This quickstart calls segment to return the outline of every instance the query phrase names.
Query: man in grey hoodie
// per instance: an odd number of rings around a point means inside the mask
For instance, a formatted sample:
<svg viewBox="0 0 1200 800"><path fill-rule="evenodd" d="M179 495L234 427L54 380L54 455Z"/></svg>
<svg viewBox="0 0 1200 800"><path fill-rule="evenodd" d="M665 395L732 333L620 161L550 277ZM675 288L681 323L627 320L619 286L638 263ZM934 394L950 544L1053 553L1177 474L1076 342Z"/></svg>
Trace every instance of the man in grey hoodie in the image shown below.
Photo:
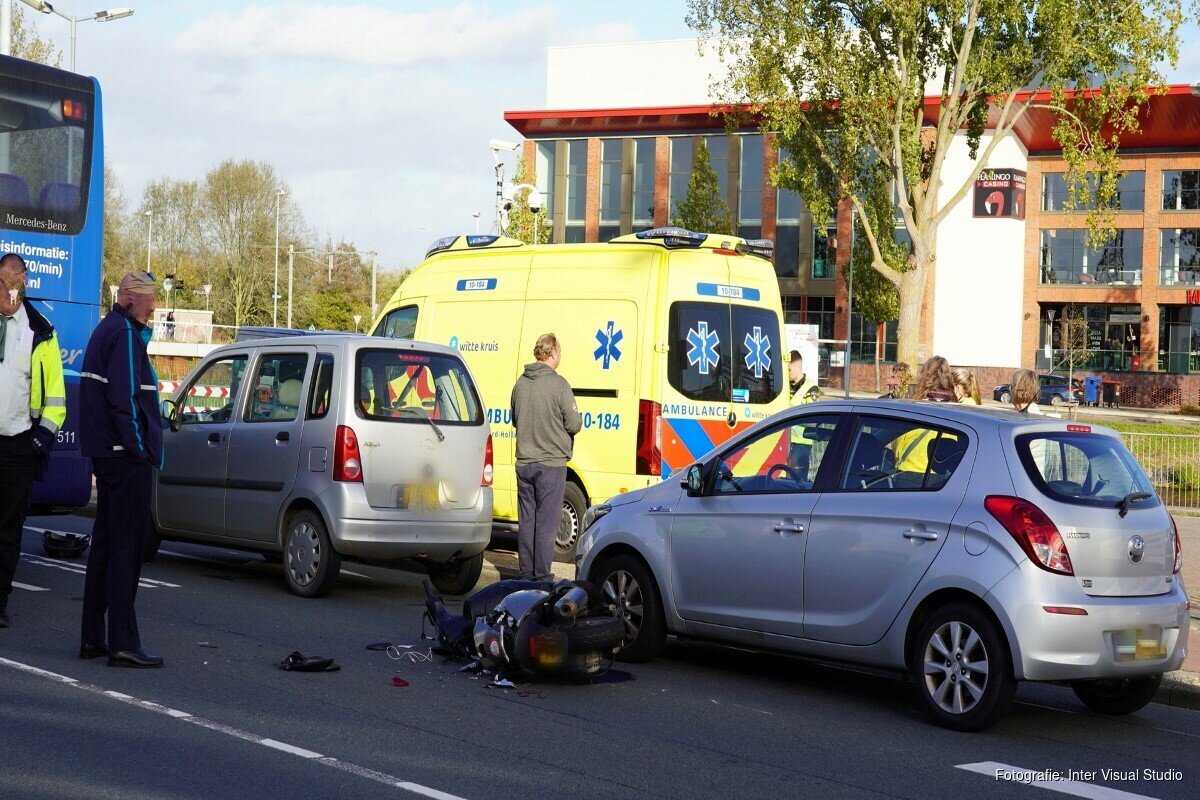
<svg viewBox="0 0 1200 800"><path fill-rule="evenodd" d="M572 457L574 436L581 430L582 421L569 383L556 372L561 360L561 348L554 333L539 336L534 348L535 362L527 365L513 388L511 399L512 420L516 431L516 464L519 516L519 569L521 579L552 580L551 566L564 497L567 461Z"/></svg>

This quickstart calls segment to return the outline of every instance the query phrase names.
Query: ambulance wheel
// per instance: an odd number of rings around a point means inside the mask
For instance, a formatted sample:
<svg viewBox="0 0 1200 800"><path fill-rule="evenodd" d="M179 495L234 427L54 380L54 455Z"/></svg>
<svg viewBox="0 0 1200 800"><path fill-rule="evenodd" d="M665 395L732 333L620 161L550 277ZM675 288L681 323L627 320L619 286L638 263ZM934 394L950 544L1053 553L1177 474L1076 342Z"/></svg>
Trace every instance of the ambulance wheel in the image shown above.
<svg viewBox="0 0 1200 800"><path fill-rule="evenodd" d="M555 544L555 560L564 563L574 563L575 549L579 538L582 519L587 507L587 500L581 488L572 481L568 480L565 487L563 505L560 525Z"/></svg>

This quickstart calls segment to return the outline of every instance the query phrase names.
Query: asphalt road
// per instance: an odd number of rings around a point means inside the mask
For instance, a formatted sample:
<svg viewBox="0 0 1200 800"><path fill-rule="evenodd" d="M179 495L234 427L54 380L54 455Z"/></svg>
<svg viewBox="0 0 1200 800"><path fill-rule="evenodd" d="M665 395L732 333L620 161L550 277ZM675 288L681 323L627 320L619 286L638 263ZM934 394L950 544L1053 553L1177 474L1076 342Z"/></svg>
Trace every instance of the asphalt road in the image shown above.
<svg viewBox="0 0 1200 800"><path fill-rule="evenodd" d="M865 798L992 797L1036 799L1049 796L1195 798L1200 781L1200 712L1153 704L1130 718L1106 718L1090 713L1062 686L1023 685L1011 714L988 733L959 735L927 724L905 682L786 658L677 642L656 662L619 667L593 686L541 683L502 690L440 661L396 660L365 645L385 640L424 655L430 643L420 640L420 575L352 564L326 600L303 600L287 592L278 566L251 555L174 543L142 573L149 581L139 592L139 620L145 644L168 659L164 670L132 671L76 659L83 567L41 559L40 537L29 529L16 580L22 584L9 603L15 627L0 632L0 798L287 798L332 797L465 798ZM1006 766L1026 770L1097 772L1075 784L1051 783L1061 794L994 774ZM275 665L291 651L335 657L343 669L319 674L281 672ZM57 517L30 519L35 529L88 530L90 519ZM1103 770L1137 774L1135 780L1104 778ZM505 554L489 556L503 567Z"/></svg>

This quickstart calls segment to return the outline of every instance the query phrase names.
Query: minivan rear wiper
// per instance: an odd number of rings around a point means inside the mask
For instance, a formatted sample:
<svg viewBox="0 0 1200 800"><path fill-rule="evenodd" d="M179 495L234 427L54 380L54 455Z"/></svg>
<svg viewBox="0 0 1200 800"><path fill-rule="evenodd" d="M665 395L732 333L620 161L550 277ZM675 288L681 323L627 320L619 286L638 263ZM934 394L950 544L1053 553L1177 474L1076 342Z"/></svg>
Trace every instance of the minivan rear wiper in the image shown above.
<svg viewBox="0 0 1200 800"><path fill-rule="evenodd" d="M1143 492L1131 492L1118 502L1116 506L1119 510L1120 517L1124 518L1127 514L1132 503L1138 502L1149 499L1153 496L1149 493Z"/></svg>
<svg viewBox="0 0 1200 800"><path fill-rule="evenodd" d="M445 435L424 409L413 407L404 407L398 410L401 413L407 413L415 415L427 422L432 427L438 438L438 441L441 442L445 440Z"/></svg>

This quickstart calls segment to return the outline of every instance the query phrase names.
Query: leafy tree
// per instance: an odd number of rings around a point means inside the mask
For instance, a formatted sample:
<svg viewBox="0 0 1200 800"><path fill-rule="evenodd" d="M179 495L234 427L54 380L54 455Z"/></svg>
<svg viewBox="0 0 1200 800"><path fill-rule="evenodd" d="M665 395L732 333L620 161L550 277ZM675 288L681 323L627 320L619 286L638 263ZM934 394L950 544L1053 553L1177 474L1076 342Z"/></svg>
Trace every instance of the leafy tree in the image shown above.
<svg viewBox="0 0 1200 800"><path fill-rule="evenodd" d="M52 42L38 36L36 28L27 18L23 7L13 3L11 34L11 53L16 57L61 68L63 57L61 51L55 49ZM0 0L5 3L10 0Z"/></svg>
<svg viewBox="0 0 1200 800"><path fill-rule="evenodd" d="M535 227L537 231L536 242L547 243L551 241L552 229L550 221L550 210L543 206L535 216L528 205L529 191L525 190L517 193L513 200L512 206L508 213L508 222L504 234L526 243L533 243ZM516 164L513 181L514 185L531 182L524 158L519 158Z"/></svg>
<svg viewBox="0 0 1200 800"><path fill-rule="evenodd" d="M113 168L106 163L104 177L104 220L101 287L99 287L102 305L108 304L110 297L108 286L117 284L124 273L135 267L144 253L139 253L135 234L131 229L127 198Z"/></svg>
<svg viewBox="0 0 1200 800"><path fill-rule="evenodd" d="M997 147L1034 107L1048 108L1057 114L1053 134L1069 167L1068 182L1077 192L1090 172L1096 180L1096 205L1088 220L1092 237L1100 242L1113 228L1118 136L1138 129L1138 115L1162 80L1157 65L1176 61L1182 0L1144 0L1132 4L1098 0L933 0L689 0L688 23L705 38L717 38L720 56L729 66L729 78L718 89L727 102L747 103L765 131L775 131L789 156L775 171L776 184L799 191L819 224L832 212L829 197L848 198L857 213L874 269L899 291L899 359L916 364L921 302L936 254L937 229L967 193ZM947 186L946 163L956 139L964 134L975 165L957 186ZM911 244L897 251L890 247L896 207ZM940 86L936 110L923 104L928 85Z"/></svg>
<svg viewBox="0 0 1200 800"><path fill-rule="evenodd" d="M716 172L713 168L706 144L702 139L697 144L686 197L678 203L673 224L695 232L737 235L736 222L721 191Z"/></svg>

